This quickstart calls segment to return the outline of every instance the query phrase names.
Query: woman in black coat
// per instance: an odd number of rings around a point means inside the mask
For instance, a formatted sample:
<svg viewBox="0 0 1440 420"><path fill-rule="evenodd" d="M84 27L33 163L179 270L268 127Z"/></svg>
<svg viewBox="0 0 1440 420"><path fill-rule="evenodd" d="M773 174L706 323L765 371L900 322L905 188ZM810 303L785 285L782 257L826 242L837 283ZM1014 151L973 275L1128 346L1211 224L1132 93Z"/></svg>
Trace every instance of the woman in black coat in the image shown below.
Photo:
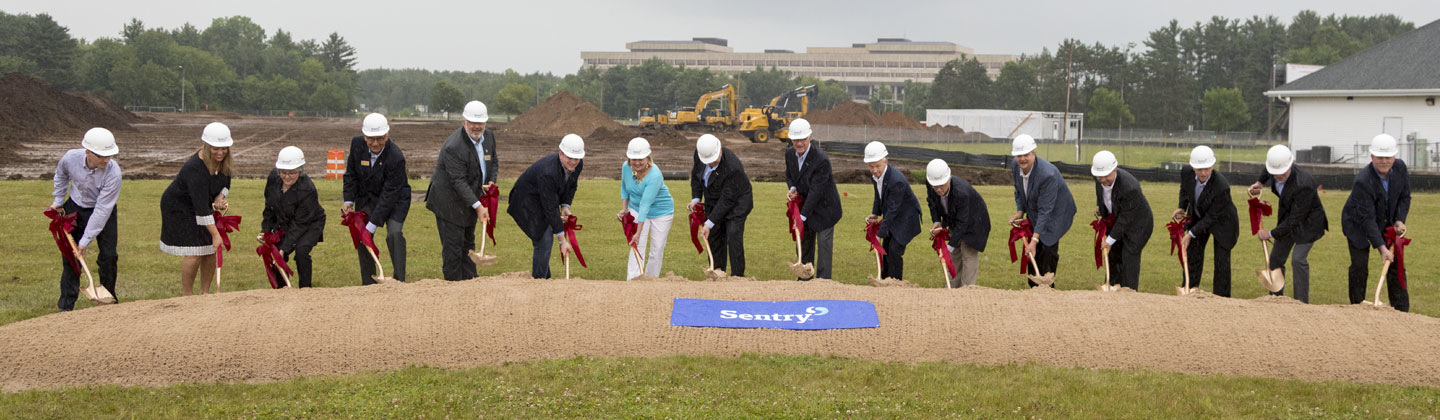
<svg viewBox="0 0 1440 420"><path fill-rule="evenodd" d="M286 261L290 260L291 253L295 255L296 271L299 278L298 287L304 288L311 287L312 260L309 253L317 243L322 242L326 216L318 200L318 193L312 181L303 171L304 157L301 149L291 146L280 150L275 169L269 173L264 191L265 201L262 223L262 233L256 240L262 240L264 233L280 231L282 236L278 247ZM273 271L278 268L271 266L266 268Z"/></svg>
<svg viewBox="0 0 1440 420"><path fill-rule="evenodd" d="M216 224L215 214L228 208L227 200L233 163L229 150L233 142L228 127L217 122L206 126L201 137L204 144L183 166L161 197L162 227L160 248L165 253L182 257L182 291L185 296L193 295L193 285L198 271L201 277L201 294L208 293L215 275L217 251L223 246L221 236Z"/></svg>

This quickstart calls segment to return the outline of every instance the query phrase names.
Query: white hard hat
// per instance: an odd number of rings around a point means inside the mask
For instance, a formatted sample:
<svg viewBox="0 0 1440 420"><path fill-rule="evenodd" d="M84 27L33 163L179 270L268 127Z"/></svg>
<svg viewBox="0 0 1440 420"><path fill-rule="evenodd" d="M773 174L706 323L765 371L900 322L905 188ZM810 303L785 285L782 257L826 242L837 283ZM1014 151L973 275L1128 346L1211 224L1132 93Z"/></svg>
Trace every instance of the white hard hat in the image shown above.
<svg viewBox="0 0 1440 420"><path fill-rule="evenodd" d="M878 141L872 141L865 146L864 153L864 163L873 163L885 158L888 156L888 152L884 144Z"/></svg>
<svg viewBox="0 0 1440 420"><path fill-rule="evenodd" d="M471 101L465 105L463 112L463 118L467 121L477 123L484 123L488 121L488 111L486 106L480 101Z"/></svg>
<svg viewBox="0 0 1440 420"><path fill-rule="evenodd" d="M104 128L96 127L87 131L83 137L82 144L84 148L97 155L105 157L117 155L119 150L112 132Z"/></svg>
<svg viewBox="0 0 1440 420"><path fill-rule="evenodd" d="M384 115L377 113L372 113L363 118L362 129L362 134L367 137L376 137L385 136L389 130L388 121Z"/></svg>
<svg viewBox="0 0 1440 420"><path fill-rule="evenodd" d="M807 139L812 136L811 124L806 120L802 118L798 118L791 123L788 128L788 135L791 140L800 140Z"/></svg>
<svg viewBox="0 0 1440 420"><path fill-rule="evenodd" d="M1014 156L1019 156L1027 154L1035 150L1037 147L1035 140L1029 134L1021 134L1013 139L1011 155Z"/></svg>
<svg viewBox="0 0 1440 420"><path fill-rule="evenodd" d="M696 150L699 158L702 163L708 165L720 158L722 149L720 140L716 136L709 134L703 134L696 143Z"/></svg>
<svg viewBox="0 0 1440 420"><path fill-rule="evenodd" d="M636 137L629 141L626 153L627 159L643 159L651 155L651 149L648 140L641 137Z"/></svg>
<svg viewBox="0 0 1440 420"><path fill-rule="evenodd" d="M1091 172L1093 176L1099 177L1106 176L1114 172L1118 166L1118 161L1113 153L1107 150L1102 150L1094 155L1092 162Z"/></svg>
<svg viewBox="0 0 1440 420"><path fill-rule="evenodd" d="M225 124L218 122L212 122L205 127L202 133L202 141L213 147L230 147L233 143L230 130Z"/></svg>
<svg viewBox="0 0 1440 420"><path fill-rule="evenodd" d="M293 146L289 146L280 150L278 154L277 160L275 165L277 169L286 170L293 170L301 167L306 163L303 152L300 148Z"/></svg>
<svg viewBox="0 0 1440 420"><path fill-rule="evenodd" d="M1276 145L1268 150L1266 160L1266 169L1269 174L1274 175L1282 174L1288 171L1294 163L1294 156L1290 149L1284 145Z"/></svg>
<svg viewBox="0 0 1440 420"><path fill-rule="evenodd" d="M1372 143L1369 149L1371 155L1378 157L1394 157L1398 152L1397 141L1394 137L1387 134L1379 134L1372 139Z"/></svg>
<svg viewBox="0 0 1440 420"><path fill-rule="evenodd" d="M1207 146L1200 145L1194 148L1191 153L1189 163L1194 169L1204 169L1211 168L1216 162L1216 158L1213 150Z"/></svg>
<svg viewBox="0 0 1440 420"><path fill-rule="evenodd" d="M927 164L926 174L927 182L932 186L938 186L949 182L951 175L951 170L944 160L940 159L934 159Z"/></svg>
<svg viewBox="0 0 1440 420"><path fill-rule="evenodd" d="M584 142L580 136L575 134L567 134L562 139L560 143L559 148L563 154L572 159L583 159L585 155Z"/></svg>

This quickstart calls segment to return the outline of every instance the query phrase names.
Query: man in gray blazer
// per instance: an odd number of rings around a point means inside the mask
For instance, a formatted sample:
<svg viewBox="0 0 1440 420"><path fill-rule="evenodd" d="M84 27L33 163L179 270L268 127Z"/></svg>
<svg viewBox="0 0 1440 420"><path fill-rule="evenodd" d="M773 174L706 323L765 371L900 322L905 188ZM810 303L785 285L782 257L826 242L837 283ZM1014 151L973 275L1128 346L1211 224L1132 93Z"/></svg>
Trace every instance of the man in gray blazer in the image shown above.
<svg viewBox="0 0 1440 420"><path fill-rule="evenodd" d="M1034 273L1034 268L1026 267L1034 276L1055 272L1058 265L1058 242L1068 231L1072 224L1076 208L1073 197L1066 183L1056 167L1047 161L1036 156L1037 144L1031 136L1022 134L1013 140L1011 153L1015 160L1012 170L1017 211L1008 222L1013 225L1027 215L1034 229L1034 234L1026 241L1025 252L1034 256L1040 272ZM1037 283L1027 280L1030 286L1035 287Z"/></svg>
<svg viewBox="0 0 1440 420"><path fill-rule="evenodd" d="M434 212L442 247L442 270L445 279L451 281L465 280L477 277L476 267L467 254L475 245L476 219L490 223L488 209L480 204L479 198L487 186L495 183L498 170L498 159L495 152L496 142L493 132L487 129L488 113L484 104L478 101L471 101L464 108L462 126L449 136L442 146L426 197L426 208Z"/></svg>

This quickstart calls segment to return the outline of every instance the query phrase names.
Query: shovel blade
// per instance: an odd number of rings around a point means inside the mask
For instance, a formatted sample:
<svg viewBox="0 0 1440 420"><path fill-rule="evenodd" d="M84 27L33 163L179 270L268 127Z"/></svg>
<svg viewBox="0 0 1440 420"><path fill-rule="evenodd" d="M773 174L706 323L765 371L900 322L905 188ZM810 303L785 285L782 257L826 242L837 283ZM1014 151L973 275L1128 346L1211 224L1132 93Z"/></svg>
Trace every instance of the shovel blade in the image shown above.
<svg viewBox="0 0 1440 420"><path fill-rule="evenodd" d="M1026 275L1030 280L1038 285L1043 286L1049 286L1053 285L1054 281L1054 272L1038 276L1034 275Z"/></svg>
<svg viewBox="0 0 1440 420"><path fill-rule="evenodd" d="M391 277L384 277L376 275L372 275L372 279L378 283L385 284L397 284L401 282Z"/></svg>
<svg viewBox="0 0 1440 420"><path fill-rule="evenodd" d="M801 279L809 279L813 277L815 273L813 263L790 263L789 265L792 272L794 274Z"/></svg>
<svg viewBox="0 0 1440 420"><path fill-rule="evenodd" d="M82 293L91 301L96 304L113 304L117 302L115 298L104 286L98 286L93 288L81 288Z"/></svg>
<svg viewBox="0 0 1440 420"><path fill-rule="evenodd" d="M490 266L494 264L498 261L498 257L493 254L485 254L483 255L472 250L468 252L470 259L478 266Z"/></svg>
<svg viewBox="0 0 1440 420"><path fill-rule="evenodd" d="M1256 270L1258 279L1262 286L1271 292L1280 292L1285 287L1285 282L1283 273L1279 268L1271 270Z"/></svg>
<svg viewBox="0 0 1440 420"><path fill-rule="evenodd" d="M706 276L707 280L711 280L711 281L723 279L728 276L726 272L722 270L714 269L705 269L704 272Z"/></svg>

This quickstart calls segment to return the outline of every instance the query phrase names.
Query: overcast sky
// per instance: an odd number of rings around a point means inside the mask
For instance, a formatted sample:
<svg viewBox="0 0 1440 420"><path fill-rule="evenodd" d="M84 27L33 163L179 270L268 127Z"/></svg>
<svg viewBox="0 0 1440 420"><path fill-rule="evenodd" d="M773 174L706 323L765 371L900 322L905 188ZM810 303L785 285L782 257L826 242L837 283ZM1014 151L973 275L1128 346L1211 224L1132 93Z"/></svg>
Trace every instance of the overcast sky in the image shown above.
<svg viewBox="0 0 1440 420"><path fill-rule="evenodd" d="M580 67L579 51L623 51L626 41L724 37L737 52L786 49L802 52L810 46L845 46L882 37L902 37L917 41L947 41L965 45L982 54L1033 54L1068 37L1120 47L1133 41L1139 49L1149 32L1175 18L1184 27L1216 15L1232 18L1273 15L1288 23L1299 10L1310 9L1325 15L1370 15L1391 13L1420 26L1440 18L1440 0L1281 0L1141 1L1137 0L1063 1L888 1L862 0L804 1L605 1L577 0L434 2L372 1L320 2L259 0L247 1L194 1L150 0L112 1L0 0L0 9L7 13L48 13L78 38L116 37L132 16L141 19L147 27L175 28L187 22L203 30L215 17L246 15L272 35L275 29L285 29L296 39L321 39L336 31L358 50L358 68L422 68L434 70L548 72L570 74Z"/></svg>

